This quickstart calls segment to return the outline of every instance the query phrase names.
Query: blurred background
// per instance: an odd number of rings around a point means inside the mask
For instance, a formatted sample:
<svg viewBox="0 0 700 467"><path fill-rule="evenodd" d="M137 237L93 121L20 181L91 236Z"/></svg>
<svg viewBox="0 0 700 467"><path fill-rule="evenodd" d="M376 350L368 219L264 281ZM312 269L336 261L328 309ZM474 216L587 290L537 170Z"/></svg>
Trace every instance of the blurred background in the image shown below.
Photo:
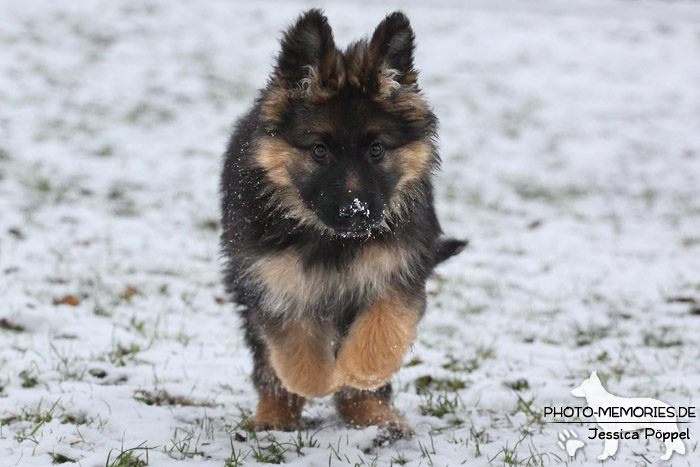
<svg viewBox="0 0 700 467"><path fill-rule="evenodd" d="M556 444L559 425L546 424L540 408L545 405L583 405L568 392L595 368L614 394L657 397L675 405L696 403L700 390L700 151L700 3L676 1L472 1L400 2L172 1L77 1L0 2L0 417L0 464L45 466L52 462L85 465L237 465L276 461L306 465L357 463L427 465L555 465L567 460ZM470 249L440 269L429 285L430 305L408 364L396 377L396 405L417 428L418 438L391 446L374 446L374 429L356 430L343 426L328 400L315 401L308 410L307 430L300 434L248 435L237 426L254 407L255 397L248 375L251 366L234 311L221 290L218 257L218 178L221 156L233 123L250 105L271 70L281 32L304 8L324 7L340 47L371 32L386 14L400 8L410 17L418 42L419 83L441 121L442 172L437 177L438 208L446 234L471 239ZM641 464L662 454L661 442L623 444L617 458ZM584 465L603 449L595 444L580 452L571 465ZM687 442L689 466L700 455Z"/></svg>

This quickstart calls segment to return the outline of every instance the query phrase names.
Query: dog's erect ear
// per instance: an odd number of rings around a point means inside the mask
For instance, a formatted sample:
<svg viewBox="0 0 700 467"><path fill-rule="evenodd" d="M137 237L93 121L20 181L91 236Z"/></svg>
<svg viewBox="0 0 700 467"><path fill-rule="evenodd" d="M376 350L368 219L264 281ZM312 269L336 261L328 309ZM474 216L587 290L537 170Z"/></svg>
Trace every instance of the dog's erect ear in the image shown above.
<svg viewBox="0 0 700 467"><path fill-rule="evenodd" d="M370 42L370 53L376 64L381 65L398 73L393 79L399 83L408 85L416 83L417 74L414 68L415 35L406 16L398 11L387 16L377 27Z"/></svg>
<svg viewBox="0 0 700 467"><path fill-rule="evenodd" d="M275 71L277 82L280 86L291 89L301 84L306 80L314 80L327 81L336 68L339 60L337 50L334 43L332 31L327 19L319 9L311 9L300 16L294 25L286 31L281 41L281 47Z"/></svg>
<svg viewBox="0 0 700 467"><path fill-rule="evenodd" d="M590 379L591 379L595 381L600 381L597 375L596 369L591 372Z"/></svg>

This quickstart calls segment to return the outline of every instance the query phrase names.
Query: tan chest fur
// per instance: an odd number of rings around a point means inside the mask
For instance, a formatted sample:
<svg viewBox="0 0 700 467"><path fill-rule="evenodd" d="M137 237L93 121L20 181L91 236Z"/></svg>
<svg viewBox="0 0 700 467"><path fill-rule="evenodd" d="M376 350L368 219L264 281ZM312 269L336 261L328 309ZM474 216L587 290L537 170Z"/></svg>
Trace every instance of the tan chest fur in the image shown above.
<svg viewBox="0 0 700 467"><path fill-rule="evenodd" d="M284 314L291 318L299 318L314 308L325 303L332 303L342 296L369 297L380 295L388 290L398 280L408 275L414 257L410 252L397 246L367 245L343 268L329 268L323 265L304 267L298 252L291 250L267 255L258 259L249 269L247 275L249 280L264 288L263 305L267 313Z"/></svg>

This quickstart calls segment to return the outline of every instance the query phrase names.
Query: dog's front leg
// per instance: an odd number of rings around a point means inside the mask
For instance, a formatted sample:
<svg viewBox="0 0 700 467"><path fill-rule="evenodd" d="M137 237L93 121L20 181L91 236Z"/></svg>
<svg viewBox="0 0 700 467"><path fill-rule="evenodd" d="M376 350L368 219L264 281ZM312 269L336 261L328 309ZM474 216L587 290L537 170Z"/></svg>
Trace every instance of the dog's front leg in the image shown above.
<svg viewBox="0 0 700 467"><path fill-rule="evenodd" d="M617 451L618 447L618 439L612 439L610 440L605 440L604 445L604 449L602 454L598 456L598 460L604 461L609 457L614 455Z"/></svg>
<svg viewBox="0 0 700 467"><path fill-rule="evenodd" d="M378 300L361 313L352 325L347 336L339 351L335 376L335 384L345 384L360 389L375 389L385 384L401 366L405 354L412 344L416 334L416 327L424 309L424 299L409 300L393 297L385 297Z"/></svg>
<svg viewBox="0 0 700 467"><path fill-rule="evenodd" d="M335 363L331 342L331 337L329 333L310 323L294 322L271 335L266 336L265 341L268 349L270 364L286 389L290 392L305 397L320 397L333 393L339 388L341 384L335 384L333 379Z"/></svg>

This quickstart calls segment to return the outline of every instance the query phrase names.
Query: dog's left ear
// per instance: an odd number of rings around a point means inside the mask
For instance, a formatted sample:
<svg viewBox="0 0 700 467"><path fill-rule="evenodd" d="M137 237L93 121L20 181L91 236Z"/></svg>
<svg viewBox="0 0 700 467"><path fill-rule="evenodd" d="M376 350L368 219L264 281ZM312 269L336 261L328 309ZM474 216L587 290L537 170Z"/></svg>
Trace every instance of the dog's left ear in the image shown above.
<svg viewBox="0 0 700 467"><path fill-rule="evenodd" d="M414 65L415 35L406 16L401 11L396 11L385 18L376 29L369 44L370 54L376 64L382 66L396 74L391 78L402 85L411 85L416 83L417 75Z"/></svg>

